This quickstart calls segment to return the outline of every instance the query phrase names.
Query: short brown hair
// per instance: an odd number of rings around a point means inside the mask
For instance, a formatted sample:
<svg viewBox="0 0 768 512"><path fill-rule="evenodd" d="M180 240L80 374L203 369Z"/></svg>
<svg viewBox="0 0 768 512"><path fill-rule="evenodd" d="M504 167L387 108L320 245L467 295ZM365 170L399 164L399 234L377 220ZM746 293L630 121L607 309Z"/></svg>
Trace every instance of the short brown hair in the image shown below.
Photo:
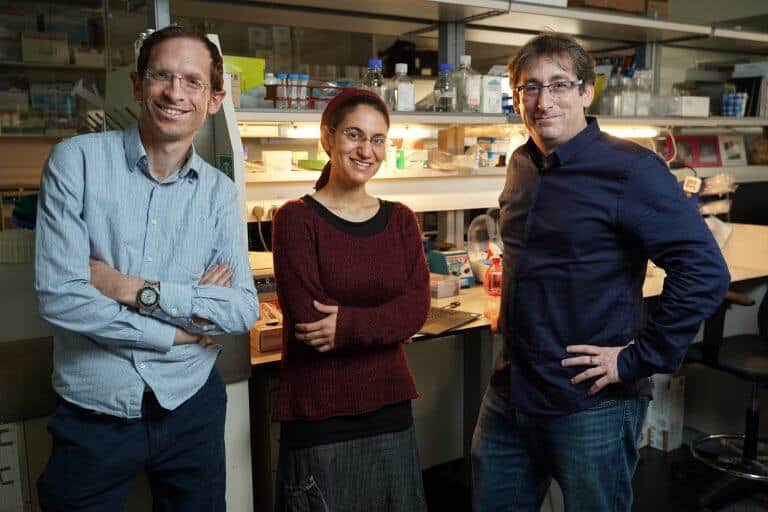
<svg viewBox="0 0 768 512"><path fill-rule="evenodd" d="M518 85L518 81L523 72L529 69L539 57L568 56L572 62L574 74L585 83L594 84L596 79L595 61L577 41L570 35L552 32L547 32L534 37L525 44L519 50L510 60L508 66L510 77L510 83L513 88ZM584 89L583 84L580 88L581 93Z"/></svg>
<svg viewBox="0 0 768 512"><path fill-rule="evenodd" d="M145 76L152 50L155 45L167 40L177 38L187 38L200 41L205 45L209 52L212 60L211 65L210 77L211 91L215 92L223 90L223 59L216 45L209 40L205 32L201 29L197 27L186 27L178 25L171 25L154 32L145 39L141 47L137 63L137 72L142 79Z"/></svg>

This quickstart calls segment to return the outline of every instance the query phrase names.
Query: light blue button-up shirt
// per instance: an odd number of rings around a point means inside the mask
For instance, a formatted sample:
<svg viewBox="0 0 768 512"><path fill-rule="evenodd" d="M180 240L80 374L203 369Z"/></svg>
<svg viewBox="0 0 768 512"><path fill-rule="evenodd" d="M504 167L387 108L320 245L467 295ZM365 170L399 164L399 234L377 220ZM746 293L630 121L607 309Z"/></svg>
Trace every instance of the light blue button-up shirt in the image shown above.
<svg viewBox="0 0 768 512"><path fill-rule="evenodd" d="M139 418L145 385L152 389L162 407L172 410L192 396L205 382L222 347L205 348L197 344L173 345L176 325L190 332L213 334L248 332L258 315L258 303L247 258L243 226L234 184L221 172L204 161L191 149L185 166L160 182L149 171L147 158L136 124L125 130L73 137L55 146L43 171L36 232L36 270L35 283L41 316L54 326L54 389L63 399L90 410L125 418ZM160 308L148 317L103 295L90 282L89 258L100 260L125 274L160 281ZM216 263L227 263L234 271L231 288L197 284L205 270ZM202 329L191 321L194 315L213 322Z"/></svg>

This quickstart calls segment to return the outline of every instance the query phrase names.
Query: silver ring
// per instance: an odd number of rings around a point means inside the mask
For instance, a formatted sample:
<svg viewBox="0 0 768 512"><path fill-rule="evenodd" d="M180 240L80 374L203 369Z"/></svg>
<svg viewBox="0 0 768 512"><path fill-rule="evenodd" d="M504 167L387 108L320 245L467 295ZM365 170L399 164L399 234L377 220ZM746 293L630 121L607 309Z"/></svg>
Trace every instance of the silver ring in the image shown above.
<svg viewBox="0 0 768 512"><path fill-rule="evenodd" d="M593 357L591 356L589 356L589 365L594 365L593 361Z"/></svg>

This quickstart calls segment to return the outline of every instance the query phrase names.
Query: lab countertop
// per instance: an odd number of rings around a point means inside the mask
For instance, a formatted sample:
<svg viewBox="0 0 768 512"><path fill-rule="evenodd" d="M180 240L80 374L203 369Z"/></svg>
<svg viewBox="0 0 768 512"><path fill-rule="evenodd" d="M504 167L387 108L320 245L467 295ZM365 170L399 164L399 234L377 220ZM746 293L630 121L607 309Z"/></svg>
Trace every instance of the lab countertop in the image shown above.
<svg viewBox="0 0 768 512"><path fill-rule="evenodd" d="M729 267L732 283L760 278L768 277L768 227L742 224L729 224L733 229L730 237L722 250ZM459 296L431 300L434 307L445 307L454 302L460 302L456 309L482 315L478 319L445 333L448 336L479 328L486 328L490 325L488 319L483 314L490 309L498 309L500 298L485 295L483 287L479 285L461 290ZM643 298L651 298L661 294L666 273L661 268L653 267L646 276L643 287ZM252 347L251 364L256 365L279 361L281 357L280 351L262 353Z"/></svg>

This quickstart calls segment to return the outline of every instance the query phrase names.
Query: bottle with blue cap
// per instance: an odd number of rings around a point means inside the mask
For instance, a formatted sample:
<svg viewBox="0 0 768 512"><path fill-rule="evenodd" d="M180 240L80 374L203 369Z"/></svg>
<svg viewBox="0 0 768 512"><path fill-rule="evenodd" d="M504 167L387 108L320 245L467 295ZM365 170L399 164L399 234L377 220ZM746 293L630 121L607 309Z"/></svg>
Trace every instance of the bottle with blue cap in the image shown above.
<svg viewBox="0 0 768 512"><path fill-rule="evenodd" d="M278 84L276 94L276 102L275 104L278 109L284 109L288 108L288 104L287 99L288 95L287 84L287 73L276 73L276 79L278 80Z"/></svg>
<svg viewBox="0 0 768 512"><path fill-rule="evenodd" d="M434 108L435 112L455 112L457 104L456 88L451 76L454 69L451 64L443 63L439 65L439 74L434 86L433 92L434 102Z"/></svg>
<svg viewBox="0 0 768 512"><path fill-rule="evenodd" d="M368 68L363 77L362 82L362 86L378 95L384 101L386 101L386 95L384 78L382 72L382 59L370 59L368 62Z"/></svg>

